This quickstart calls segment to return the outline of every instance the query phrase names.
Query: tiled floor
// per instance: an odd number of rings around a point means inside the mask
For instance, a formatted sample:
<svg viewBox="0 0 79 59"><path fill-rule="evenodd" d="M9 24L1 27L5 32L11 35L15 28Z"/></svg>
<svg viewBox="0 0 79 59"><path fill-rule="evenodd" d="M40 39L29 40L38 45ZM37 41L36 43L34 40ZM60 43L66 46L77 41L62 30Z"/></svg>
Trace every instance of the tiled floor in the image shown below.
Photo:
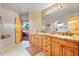
<svg viewBox="0 0 79 59"><path fill-rule="evenodd" d="M4 52L5 53L1 56L31 56L29 52L24 48L27 48L29 46L29 42L27 41L25 42L24 40L22 43L15 46L16 47L11 48ZM37 56L43 56L45 55L41 52L37 54L35 55Z"/></svg>
<svg viewBox="0 0 79 59"><path fill-rule="evenodd" d="M21 44L24 48L26 48L30 46L29 41L22 41Z"/></svg>
<svg viewBox="0 0 79 59"><path fill-rule="evenodd" d="M30 55L26 49L20 44L11 49L6 51L6 53L5 51L3 55L6 56L30 56Z"/></svg>

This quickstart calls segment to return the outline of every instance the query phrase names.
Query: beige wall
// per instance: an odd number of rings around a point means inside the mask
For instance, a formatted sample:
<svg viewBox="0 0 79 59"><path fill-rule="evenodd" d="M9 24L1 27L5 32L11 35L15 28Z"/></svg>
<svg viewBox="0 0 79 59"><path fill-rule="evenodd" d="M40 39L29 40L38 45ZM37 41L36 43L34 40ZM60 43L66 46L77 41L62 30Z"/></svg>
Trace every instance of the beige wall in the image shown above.
<svg viewBox="0 0 79 59"><path fill-rule="evenodd" d="M39 11L34 12L36 11L32 12L29 12L29 31L32 32L39 32L41 28L41 12Z"/></svg>
<svg viewBox="0 0 79 59"><path fill-rule="evenodd" d="M28 20L28 13L22 13L24 14L20 14L21 20L24 21Z"/></svg>
<svg viewBox="0 0 79 59"><path fill-rule="evenodd" d="M0 40L1 38L1 17L0 19Z"/></svg>

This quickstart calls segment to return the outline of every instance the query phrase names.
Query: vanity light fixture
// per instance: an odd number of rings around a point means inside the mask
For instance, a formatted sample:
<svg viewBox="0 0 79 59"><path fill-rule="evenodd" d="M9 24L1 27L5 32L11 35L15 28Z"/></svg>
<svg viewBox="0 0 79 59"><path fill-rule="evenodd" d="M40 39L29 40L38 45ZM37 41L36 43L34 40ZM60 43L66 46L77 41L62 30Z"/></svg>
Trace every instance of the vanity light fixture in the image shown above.
<svg viewBox="0 0 79 59"><path fill-rule="evenodd" d="M48 15L49 14L54 13L59 10L63 8L63 7L59 5L57 6L56 6L50 10L47 10L46 14Z"/></svg>

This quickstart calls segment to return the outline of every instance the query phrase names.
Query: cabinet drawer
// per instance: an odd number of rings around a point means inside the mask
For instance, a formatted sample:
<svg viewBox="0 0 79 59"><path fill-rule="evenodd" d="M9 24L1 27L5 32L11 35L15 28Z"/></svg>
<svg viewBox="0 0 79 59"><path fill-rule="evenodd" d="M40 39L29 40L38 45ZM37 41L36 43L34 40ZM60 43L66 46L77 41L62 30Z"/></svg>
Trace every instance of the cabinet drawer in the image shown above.
<svg viewBox="0 0 79 59"><path fill-rule="evenodd" d="M50 38L48 39L43 39L43 43L48 44L52 43L51 42L51 39Z"/></svg>
<svg viewBox="0 0 79 59"><path fill-rule="evenodd" d="M78 48L78 44L73 42L67 41L65 41L64 45L67 46L73 47L74 48Z"/></svg>
<svg viewBox="0 0 79 59"><path fill-rule="evenodd" d="M56 38L52 38L52 42L56 42L60 44L66 43L65 42L63 39ZM62 42L63 43L61 43L61 42Z"/></svg>
<svg viewBox="0 0 79 59"><path fill-rule="evenodd" d="M43 40L47 40L50 41L50 36L43 36Z"/></svg>
<svg viewBox="0 0 79 59"><path fill-rule="evenodd" d="M52 38L52 42L56 42L62 45L68 46L76 48L78 48L78 44L74 42L72 42L67 39L68 40L64 39ZM62 43L61 44L61 42L62 42Z"/></svg>

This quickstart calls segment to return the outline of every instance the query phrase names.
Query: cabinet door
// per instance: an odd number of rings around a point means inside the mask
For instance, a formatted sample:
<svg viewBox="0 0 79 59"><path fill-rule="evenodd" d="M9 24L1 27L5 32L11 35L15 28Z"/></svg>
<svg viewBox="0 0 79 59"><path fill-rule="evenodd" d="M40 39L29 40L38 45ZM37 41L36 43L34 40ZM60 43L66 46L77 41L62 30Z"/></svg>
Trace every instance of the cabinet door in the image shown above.
<svg viewBox="0 0 79 59"><path fill-rule="evenodd" d="M29 41L31 44L31 38L32 38L31 34L29 34Z"/></svg>
<svg viewBox="0 0 79 59"><path fill-rule="evenodd" d="M32 44L34 44L34 36L33 34L31 40Z"/></svg>
<svg viewBox="0 0 79 59"><path fill-rule="evenodd" d="M63 56L78 56L78 50L74 48L70 47L65 47L67 46L63 47Z"/></svg>
<svg viewBox="0 0 79 59"><path fill-rule="evenodd" d="M52 56L62 56L63 54L63 50L62 46L58 43L54 42L52 42Z"/></svg>
<svg viewBox="0 0 79 59"><path fill-rule="evenodd" d="M51 38L48 36L44 36L43 39L43 53L47 54L45 55L51 56Z"/></svg>
<svg viewBox="0 0 79 59"><path fill-rule="evenodd" d="M29 36L29 40L31 44L34 44L34 34L30 34Z"/></svg>
<svg viewBox="0 0 79 59"><path fill-rule="evenodd" d="M35 35L35 45L38 46L39 42L39 36L37 35Z"/></svg>
<svg viewBox="0 0 79 59"><path fill-rule="evenodd" d="M39 48L43 49L43 41L42 36L39 36Z"/></svg>

